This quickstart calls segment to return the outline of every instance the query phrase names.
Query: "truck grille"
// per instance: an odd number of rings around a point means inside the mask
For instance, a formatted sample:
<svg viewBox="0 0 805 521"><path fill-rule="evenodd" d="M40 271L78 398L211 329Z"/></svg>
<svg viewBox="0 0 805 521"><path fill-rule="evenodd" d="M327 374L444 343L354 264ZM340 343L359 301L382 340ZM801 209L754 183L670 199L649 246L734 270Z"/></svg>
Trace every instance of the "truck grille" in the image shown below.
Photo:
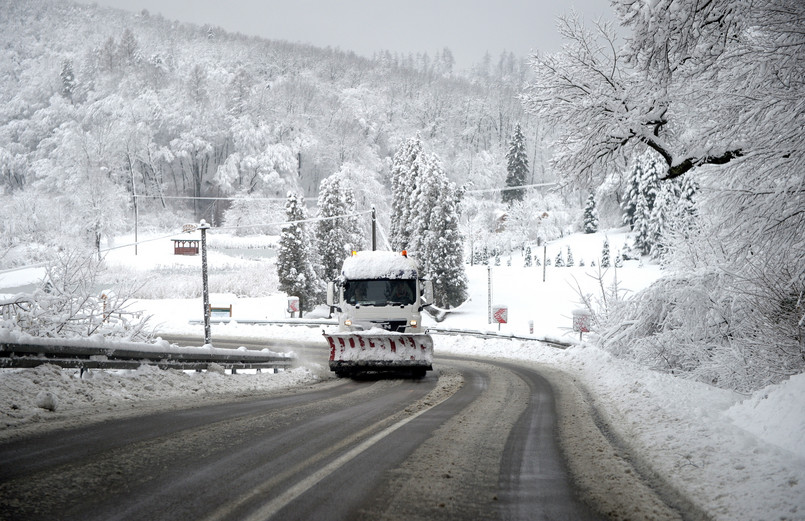
<svg viewBox="0 0 805 521"><path fill-rule="evenodd" d="M393 332L397 332L404 333L406 326L406 320L400 320L398 321L373 321L372 323L374 327L376 327Z"/></svg>

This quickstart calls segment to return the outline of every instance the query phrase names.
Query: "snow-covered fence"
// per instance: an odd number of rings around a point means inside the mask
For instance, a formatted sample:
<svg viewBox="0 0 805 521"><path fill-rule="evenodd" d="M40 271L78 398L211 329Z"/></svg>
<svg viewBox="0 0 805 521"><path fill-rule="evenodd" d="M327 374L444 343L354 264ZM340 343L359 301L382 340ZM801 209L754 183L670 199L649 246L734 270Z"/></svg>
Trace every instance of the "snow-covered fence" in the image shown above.
<svg viewBox="0 0 805 521"><path fill-rule="evenodd" d="M214 364L229 369L267 369L290 368L296 359L285 355L267 351L251 351L244 348L236 349L215 348L210 346L198 347L181 347L164 342L160 344L125 343L108 345L100 345L89 340L69 339L42 339L42 343L0 343L0 368L34 367L46 363L57 365L64 368L98 369L135 369L142 365L155 365L163 369L202 370L207 369Z"/></svg>

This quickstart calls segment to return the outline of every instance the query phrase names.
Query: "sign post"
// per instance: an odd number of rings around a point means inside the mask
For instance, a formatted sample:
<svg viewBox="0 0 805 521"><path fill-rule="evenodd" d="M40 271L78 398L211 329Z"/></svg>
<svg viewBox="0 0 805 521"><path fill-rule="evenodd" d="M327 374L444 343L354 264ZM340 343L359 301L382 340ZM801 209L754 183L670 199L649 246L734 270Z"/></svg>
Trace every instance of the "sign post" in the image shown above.
<svg viewBox="0 0 805 521"><path fill-rule="evenodd" d="M583 339L583 333L590 331L590 325L591 313L589 310L582 308L573 310L573 330L580 332L580 341L584 340Z"/></svg>
<svg viewBox="0 0 805 521"><path fill-rule="evenodd" d="M501 327L500 325L504 323L508 323L508 306L497 305L492 308L492 314L494 320L498 325L499 332Z"/></svg>
<svg viewBox="0 0 805 521"><path fill-rule="evenodd" d="M299 297L295 296L289 296L287 299L288 306L287 310L291 317L292 318L296 318L296 313L298 313L300 309L299 306Z"/></svg>

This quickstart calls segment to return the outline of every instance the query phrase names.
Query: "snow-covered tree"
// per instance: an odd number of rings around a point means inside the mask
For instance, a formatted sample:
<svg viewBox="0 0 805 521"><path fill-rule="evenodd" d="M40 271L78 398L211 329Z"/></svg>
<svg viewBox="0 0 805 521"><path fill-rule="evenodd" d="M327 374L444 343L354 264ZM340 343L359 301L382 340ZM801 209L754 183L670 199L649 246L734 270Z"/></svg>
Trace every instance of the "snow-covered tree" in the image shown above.
<svg viewBox="0 0 805 521"><path fill-rule="evenodd" d="M467 282L462 259L464 253L463 238L459 231L459 203L463 193L448 179L437 156L422 151L421 140L417 137L404 143L396 153L392 171L393 206L392 211L392 247L396 249L406 249L418 256L428 277L433 280L435 304L440 307L455 307L466 299Z"/></svg>
<svg viewBox="0 0 805 521"><path fill-rule="evenodd" d="M279 281L279 289L288 295L299 297L301 310L310 311L323 299L324 285L314 269L314 262L315 254L307 228L307 223L299 222L307 219L306 211L303 197L295 192L289 192L286 202L286 217L288 224L284 225L280 239L277 260L277 269Z"/></svg>
<svg viewBox="0 0 805 521"><path fill-rule="evenodd" d="M805 369L798 338L803 311L796 312L788 296L805 292L805 265L801 260L805 245L805 193L802 189L805 169L804 84L805 42L800 29L805 21L805 4L794 0L761 0L752 2L676 0L646 2L614 1L623 29L629 32L623 46L616 44L617 31L602 23L591 33L575 18L562 19L560 30L568 41L562 52L534 59L534 78L524 99L531 112L557 131L555 167L566 176L589 185L648 148L659 157L661 182L692 175L709 189L700 193L696 232L680 236L688 243L669 253L680 258L671 264L685 268L691 285L708 280L710 296L695 303L707 306L697 316L721 316L718 303L729 301L733 310L744 306L757 312L751 320L737 319L742 324L753 322L756 331L731 326L727 335L720 330L726 319L706 324L712 334L696 338L697 348L709 354L699 362L713 364L711 355L754 346L756 337L776 337L757 355L785 359L786 370L766 373L769 382ZM671 336L648 338L645 344L668 350L679 341ZM763 370L761 364L749 367L732 364L722 375ZM711 285L709 277L712 272L729 273ZM695 302L686 295L675 304L683 308ZM718 244L720 251L704 255L710 244ZM643 324L643 331L657 331L658 324Z"/></svg>
<svg viewBox="0 0 805 521"><path fill-rule="evenodd" d="M412 205L416 212L413 228L421 238L419 249L426 274L433 281L435 305L442 308L456 307L465 301L467 296L467 280L462 259L464 250L463 239L459 231L459 206L462 193L453 183L448 180L439 160L435 155L422 154L419 160L421 164L418 169L421 173L420 184L414 192L419 199Z"/></svg>
<svg viewBox="0 0 805 521"><path fill-rule="evenodd" d="M611 253L609 240L606 236L602 248L602 253L600 262L600 266L606 268L610 267L610 257Z"/></svg>
<svg viewBox="0 0 805 521"><path fill-rule="evenodd" d="M72 103L75 94L76 86L76 81L72 62L69 58L62 62L62 67L60 75L62 84L61 89L61 95Z"/></svg>
<svg viewBox="0 0 805 521"><path fill-rule="evenodd" d="M390 237L391 246L395 250L411 249L412 227L412 206L415 202L413 194L419 185L419 158L422 153L422 144L421 139L418 135L403 143L394 155L391 174L392 202L391 210Z"/></svg>
<svg viewBox="0 0 805 521"><path fill-rule="evenodd" d="M524 267L531 267L532 265L532 253L531 248L532 247L528 246L525 248L524 259Z"/></svg>
<svg viewBox="0 0 805 521"><path fill-rule="evenodd" d="M650 247L649 252L653 259L659 258L666 252L667 246L666 235L672 222L676 209L681 205L681 195L679 192L679 183L675 182L669 182L662 185L656 196L649 220L648 233Z"/></svg>
<svg viewBox="0 0 805 521"><path fill-rule="evenodd" d="M564 267L566 266L562 250L560 249L555 259L554 264L555 267Z"/></svg>
<svg viewBox="0 0 805 521"><path fill-rule="evenodd" d="M275 235L281 233L281 227L277 224L284 221L284 212L282 203L247 194L242 194L233 200L224 214L223 220L225 227L232 229L234 234L240 236L244 235L265 234Z"/></svg>
<svg viewBox="0 0 805 521"><path fill-rule="evenodd" d="M575 261L570 247L568 244L567 249L567 258L566 265L567 267L571 267L575 266Z"/></svg>
<svg viewBox="0 0 805 521"><path fill-rule="evenodd" d="M594 233L598 231L598 213L596 207L595 197L594 194L590 194L586 203L583 216L584 224L584 232L588 234Z"/></svg>
<svg viewBox="0 0 805 521"><path fill-rule="evenodd" d="M529 171L528 156L525 147L525 140L519 122L514 129L507 154L507 168L506 187L509 189L502 191L502 199L504 203L510 204L515 201L522 201L527 190L523 188L511 188L525 185Z"/></svg>
<svg viewBox="0 0 805 521"><path fill-rule="evenodd" d="M318 202L319 216L326 219L317 222L315 231L318 256L320 260L322 278L326 281L331 281L338 277L344 259L349 256L351 251L363 248L364 241L361 235L357 216L353 215L355 211L355 202L353 192L349 184L339 172L323 180L320 185Z"/></svg>

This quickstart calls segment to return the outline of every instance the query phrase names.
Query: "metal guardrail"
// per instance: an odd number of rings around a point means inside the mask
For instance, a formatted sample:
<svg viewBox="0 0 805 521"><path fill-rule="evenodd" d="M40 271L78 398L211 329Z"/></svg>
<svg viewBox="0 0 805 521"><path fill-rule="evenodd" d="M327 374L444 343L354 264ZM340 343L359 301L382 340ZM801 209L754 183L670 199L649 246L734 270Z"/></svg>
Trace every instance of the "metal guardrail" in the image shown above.
<svg viewBox="0 0 805 521"><path fill-rule="evenodd" d="M562 348L567 348L577 344L576 342L550 338L533 336L519 335L512 333L508 333L489 331L472 330L435 327L430 327L426 329L430 333L449 335L461 335L474 336L484 338L495 338L515 340L532 341L544 343L556 346Z"/></svg>
<svg viewBox="0 0 805 521"><path fill-rule="evenodd" d="M567 348L577 344L575 340L569 340L528 335L520 335L512 333L437 327L428 327L427 331L431 333L449 335L465 335L483 338L495 338L528 341L534 341L548 344L562 348ZM272 325L285 325L315 327L325 325L337 325L337 320L331 319L248 319L238 320L227 318L211 319L211 323L224 323L235 322L241 324ZM190 324L203 324L202 320L190 320Z"/></svg>
<svg viewBox="0 0 805 521"><path fill-rule="evenodd" d="M296 359L274 353L255 351L247 351L206 347L202 348L176 348L168 350L161 350L150 344L143 344L144 349L137 349L130 343L123 347L83 345L71 340L70 345L56 344L34 344L0 343L0 368L27 368L49 363L65 368L95 369L135 369L141 365L154 365L164 369L168 368L185 370L208 369L213 363L228 369L274 369L291 367Z"/></svg>
<svg viewBox="0 0 805 521"><path fill-rule="evenodd" d="M211 317L210 324L225 324L230 323L264 325L286 325L299 326L316 327L324 325L338 325L337 319L296 319L292 318L286 319L238 319L226 317L221 318ZM187 322L194 325L204 324L203 320L192 319Z"/></svg>

